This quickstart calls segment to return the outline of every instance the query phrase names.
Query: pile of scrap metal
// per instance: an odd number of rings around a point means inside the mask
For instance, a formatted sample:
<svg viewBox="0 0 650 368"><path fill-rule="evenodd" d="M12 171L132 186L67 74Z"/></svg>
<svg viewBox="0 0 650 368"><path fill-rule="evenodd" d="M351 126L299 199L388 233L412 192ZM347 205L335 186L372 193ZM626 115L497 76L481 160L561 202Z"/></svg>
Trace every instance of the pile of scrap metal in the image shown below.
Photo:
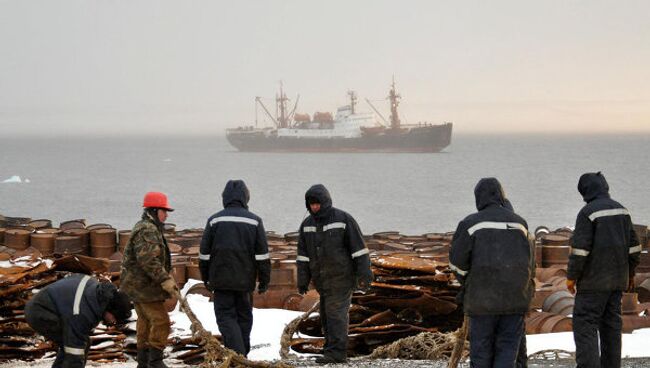
<svg viewBox="0 0 650 368"><path fill-rule="evenodd" d="M349 315L350 319L348 352L350 356L368 355L376 348L394 342L400 339L424 333L447 332L455 331L462 325L463 315L456 302L456 296L460 287L446 262L450 237L443 235L413 237L401 236L398 232L377 233L367 242L371 252L372 267L375 278L368 293L354 293ZM316 315L305 319L297 325L298 337L292 338L290 345L292 350L302 353L321 353L324 341L320 323L320 317ZM304 298L317 300L317 294L310 293ZM302 302L303 307L310 304Z"/></svg>
<svg viewBox="0 0 650 368"><path fill-rule="evenodd" d="M536 240L536 293L526 318L526 334L533 334L572 331L572 318L574 297L566 288L567 267L570 250L570 242L573 234L571 228L563 228L551 231L544 227L538 227L535 232ZM641 254L641 262L637 268L635 279L636 289L634 293L624 293L622 303L623 325L623 332L629 333L636 329L650 327L650 256L647 251L650 244L646 226L634 225L640 242L644 248Z"/></svg>

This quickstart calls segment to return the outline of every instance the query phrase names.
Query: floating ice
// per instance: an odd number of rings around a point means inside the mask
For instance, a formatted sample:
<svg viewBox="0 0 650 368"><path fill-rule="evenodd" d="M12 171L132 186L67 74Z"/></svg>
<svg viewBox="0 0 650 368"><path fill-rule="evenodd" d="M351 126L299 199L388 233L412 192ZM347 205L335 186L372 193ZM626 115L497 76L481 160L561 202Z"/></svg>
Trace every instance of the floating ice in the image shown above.
<svg viewBox="0 0 650 368"><path fill-rule="evenodd" d="M4 183L22 183L20 176L15 175L11 177L1 182Z"/></svg>

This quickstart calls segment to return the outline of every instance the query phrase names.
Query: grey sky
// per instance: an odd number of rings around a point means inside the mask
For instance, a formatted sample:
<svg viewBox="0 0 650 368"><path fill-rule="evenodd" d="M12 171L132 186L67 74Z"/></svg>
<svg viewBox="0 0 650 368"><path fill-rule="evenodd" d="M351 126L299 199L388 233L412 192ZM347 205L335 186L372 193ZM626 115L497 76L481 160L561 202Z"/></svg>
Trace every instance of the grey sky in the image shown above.
<svg viewBox="0 0 650 368"><path fill-rule="evenodd" d="M361 98L379 99L385 97L393 73L403 97L401 111L406 121L454 122L457 132L550 131L573 132L609 132L650 131L650 1L403 1L105 1L0 1L0 134L141 134L150 130L159 134L220 133L224 128L254 122L254 95L273 98L281 79L290 98L301 93L299 112L331 111L346 103L346 90L355 89ZM386 105L377 101L377 107L387 112Z"/></svg>

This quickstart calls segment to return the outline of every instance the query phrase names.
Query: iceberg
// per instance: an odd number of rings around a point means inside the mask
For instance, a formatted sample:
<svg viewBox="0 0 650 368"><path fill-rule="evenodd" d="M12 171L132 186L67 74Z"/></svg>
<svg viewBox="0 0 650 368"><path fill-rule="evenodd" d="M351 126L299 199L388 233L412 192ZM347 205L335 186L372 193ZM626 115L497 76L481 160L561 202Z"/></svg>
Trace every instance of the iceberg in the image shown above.
<svg viewBox="0 0 650 368"><path fill-rule="evenodd" d="M22 183L20 176L15 175L11 177L1 182L3 183Z"/></svg>

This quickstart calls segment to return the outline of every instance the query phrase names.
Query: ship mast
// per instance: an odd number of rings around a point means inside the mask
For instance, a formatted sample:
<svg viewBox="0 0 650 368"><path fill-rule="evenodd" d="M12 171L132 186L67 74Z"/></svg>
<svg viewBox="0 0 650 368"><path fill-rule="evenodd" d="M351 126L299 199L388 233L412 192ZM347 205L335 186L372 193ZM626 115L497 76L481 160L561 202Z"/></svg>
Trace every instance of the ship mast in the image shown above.
<svg viewBox="0 0 650 368"><path fill-rule="evenodd" d="M355 108L357 101L357 97L355 91L350 90L349 89L348 94L350 97L350 101L351 113L352 115L355 114Z"/></svg>
<svg viewBox="0 0 650 368"><path fill-rule="evenodd" d="M391 110L390 121L391 125L391 129L396 129L396 130L400 128L400 120L398 114L397 108L399 104L399 100L401 97L401 95L396 93L394 77L393 75L392 85L388 97L390 101Z"/></svg>
<svg viewBox="0 0 650 368"><path fill-rule="evenodd" d="M283 86L281 81L280 84L280 94L276 96L276 102L279 113L278 119L279 128L289 128L289 119L287 115L287 109L286 104L288 99L283 91Z"/></svg>

